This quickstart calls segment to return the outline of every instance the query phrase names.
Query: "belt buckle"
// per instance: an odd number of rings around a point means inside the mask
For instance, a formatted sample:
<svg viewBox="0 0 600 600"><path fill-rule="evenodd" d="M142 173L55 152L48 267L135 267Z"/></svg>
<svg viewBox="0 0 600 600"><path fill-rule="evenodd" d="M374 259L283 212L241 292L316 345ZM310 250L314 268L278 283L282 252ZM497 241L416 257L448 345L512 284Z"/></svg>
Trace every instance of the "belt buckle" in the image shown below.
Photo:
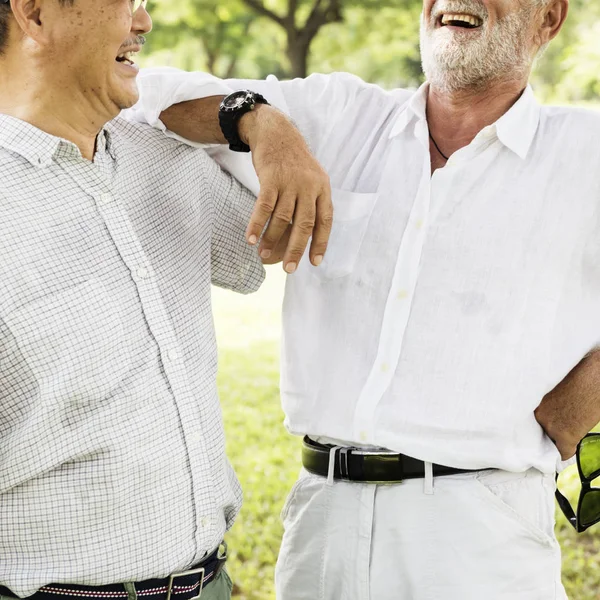
<svg viewBox="0 0 600 600"><path fill-rule="evenodd" d="M199 600L202 593L205 575L205 568L203 567L190 570L179 573L172 574L169 579L169 583L167 592L167 596L166 600L171 600L172 595L173 591L173 583L176 578L198 574L201 574L198 595L188 600Z"/></svg>

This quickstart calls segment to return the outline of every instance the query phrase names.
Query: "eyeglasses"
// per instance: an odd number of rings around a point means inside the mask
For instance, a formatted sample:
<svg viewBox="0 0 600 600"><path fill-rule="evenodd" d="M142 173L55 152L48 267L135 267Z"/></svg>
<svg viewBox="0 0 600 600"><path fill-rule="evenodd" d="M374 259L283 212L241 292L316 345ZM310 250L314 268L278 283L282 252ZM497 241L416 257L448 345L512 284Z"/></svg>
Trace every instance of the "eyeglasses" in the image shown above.
<svg viewBox="0 0 600 600"><path fill-rule="evenodd" d="M136 13L138 9L142 7L146 10L148 2L148 0L131 0L132 4L132 13Z"/></svg>
<svg viewBox="0 0 600 600"><path fill-rule="evenodd" d="M566 497L560 492L556 490L556 498L560 507L570 524L580 533L584 531L600 521L600 488L591 487L591 482L600 476L600 433L589 433L579 444L577 450L577 464L582 487L576 513Z"/></svg>

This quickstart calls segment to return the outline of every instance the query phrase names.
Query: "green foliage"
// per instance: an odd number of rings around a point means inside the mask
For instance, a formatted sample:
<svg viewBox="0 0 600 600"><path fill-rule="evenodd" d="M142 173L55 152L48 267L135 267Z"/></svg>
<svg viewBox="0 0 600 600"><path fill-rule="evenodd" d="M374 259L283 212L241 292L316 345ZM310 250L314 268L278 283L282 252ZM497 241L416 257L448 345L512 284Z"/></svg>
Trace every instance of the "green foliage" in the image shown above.
<svg viewBox="0 0 600 600"><path fill-rule="evenodd" d="M282 533L279 515L287 493L295 480L300 468L300 440L287 435L282 425L283 415L279 404L277 342L271 341L265 343L256 342L245 348L226 349L221 356L219 384L226 428L228 453L245 490L245 503L238 520L228 537L232 557L229 568L236 584L235 597L246 600L274 600L273 581L274 567ZM557 519L557 533L563 549L563 580L570 600L598 600L600 587L600 524L582 534L576 534L560 513ZM578 478L576 470L572 467L561 478L561 487L574 503L578 493Z"/></svg>
<svg viewBox="0 0 600 600"><path fill-rule="evenodd" d="M310 66L313 72L349 71L368 81L377 82L388 88L402 86L419 86L422 80L419 46L419 30L421 1L406 3L405 9L391 8L382 8L376 11L360 7L347 9L345 23L329 25L326 34L319 36L313 45Z"/></svg>
<svg viewBox="0 0 600 600"><path fill-rule="evenodd" d="M271 73L284 77L289 76L292 68L289 56L302 51L302 44L293 53L290 49L290 33L285 28L293 27L300 31L305 26L316 0L265 0L262 5L273 17L266 16L250 6L260 4L258 0L181 0L173 4L171 0L152 0L151 8L155 23L154 32L149 36L148 55L143 62L147 65L168 65L193 70L206 70L222 77L262 78ZM326 0L321 3L339 6L339 10L325 23L321 24L313 42L308 45L308 72L350 71L368 80L389 87L417 86L422 80L418 43L421 0ZM532 80L537 93L544 100L558 102L598 102L600 94L600 4L595 0L571 0L570 15L563 30L538 63ZM294 19L286 17L291 6Z"/></svg>
<svg viewBox="0 0 600 600"><path fill-rule="evenodd" d="M299 457L301 441L288 435L282 424L284 418L279 404L277 343L255 345L243 350L228 350L222 353L219 385L226 427L228 455L237 472L244 489L244 504L236 525L228 535L227 540L231 553L229 569L235 583L234 594L244 600L274 600L273 581L275 564L282 534L279 515L286 496L300 470Z"/></svg>
<svg viewBox="0 0 600 600"><path fill-rule="evenodd" d="M597 102L600 97L600 44L600 4L592 0L571 0L569 14L565 25L557 38L552 42L544 56L540 60L534 73L533 80L538 95L549 101L563 103L590 101Z"/></svg>

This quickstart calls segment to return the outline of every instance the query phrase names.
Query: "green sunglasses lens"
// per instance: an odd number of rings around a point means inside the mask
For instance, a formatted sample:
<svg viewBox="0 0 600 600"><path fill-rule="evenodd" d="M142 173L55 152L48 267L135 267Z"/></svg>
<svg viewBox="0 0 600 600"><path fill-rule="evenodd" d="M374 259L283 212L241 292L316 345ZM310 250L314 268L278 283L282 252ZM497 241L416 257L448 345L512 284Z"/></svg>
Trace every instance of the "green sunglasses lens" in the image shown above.
<svg viewBox="0 0 600 600"><path fill-rule="evenodd" d="M588 527L600 521L600 490L596 490L592 489L585 494L581 502L578 519L580 524L585 527Z"/></svg>
<svg viewBox="0 0 600 600"><path fill-rule="evenodd" d="M579 460L583 476L588 480L596 477L600 475L600 436L594 436L586 437L581 442Z"/></svg>

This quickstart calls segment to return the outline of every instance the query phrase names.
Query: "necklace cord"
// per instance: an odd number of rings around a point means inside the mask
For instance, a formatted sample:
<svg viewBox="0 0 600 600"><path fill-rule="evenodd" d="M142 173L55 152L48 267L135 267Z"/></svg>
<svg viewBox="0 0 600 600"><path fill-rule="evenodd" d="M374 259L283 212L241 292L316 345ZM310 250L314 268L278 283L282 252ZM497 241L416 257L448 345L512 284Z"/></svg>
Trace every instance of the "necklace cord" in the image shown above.
<svg viewBox="0 0 600 600"><path fill-rule="evenodd" d="M430 131L429 132L429 136L435 147L440 155L441 155L447 162L449 159L440 149L438 145L432 135Z"/></svg>

